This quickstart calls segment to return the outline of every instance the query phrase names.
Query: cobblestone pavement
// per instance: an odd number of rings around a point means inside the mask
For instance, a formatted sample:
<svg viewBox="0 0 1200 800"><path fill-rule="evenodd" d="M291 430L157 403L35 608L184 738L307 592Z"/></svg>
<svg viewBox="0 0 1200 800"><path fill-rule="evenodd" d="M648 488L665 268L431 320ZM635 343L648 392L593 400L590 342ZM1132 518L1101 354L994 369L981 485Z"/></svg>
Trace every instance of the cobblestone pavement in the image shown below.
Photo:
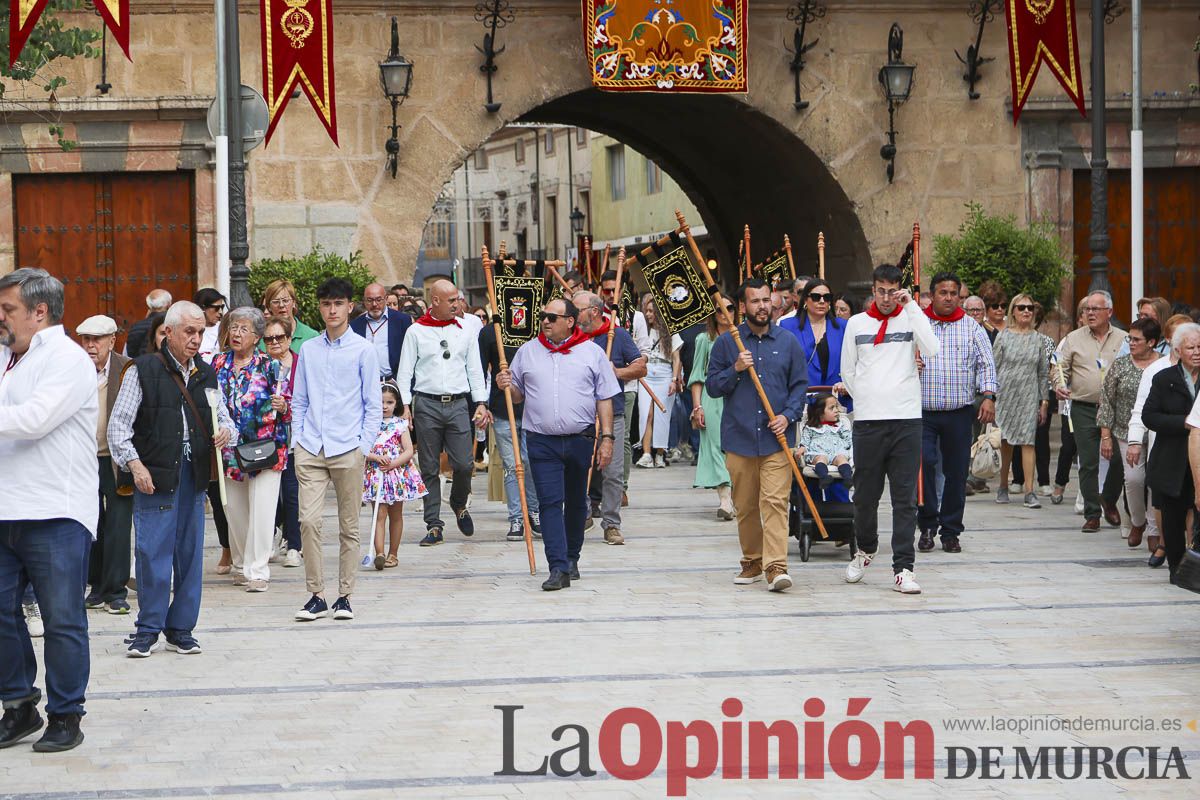
<svg viewBox="0 0 1200 800"><path fill-rule="evenodd" d="M601 724L610 712L628 705L648 709L659 722L707 720L721 731L723 699L740 698L742 722L806 721L805 700L821 698L828 753L852 696L871 699L859 716L879 733L888 721L928 720L936 741L933 779L915 781L911 741L901 782L883 779L882 767L864 781L847 780L826 766L824 780L748 780L691 780L686 787L691 797L938 797L1183 797L1195 794L1190 781L1106 779L1059 780L1014 780L1014 746L1154 746L1181 749L1189 776L1199 772L1200 735L1185 726L1200 714L1197 689L1199 597L1167 585L1166 570L1147 569L1144 548L1131 552L1114 528L1083 535L1070 502L1037 510L995 505L990 494L969 499L962 555L919 554L916 572L925 594L907 597L892 592L887 545L861 585L843 583L846 550L818 544L809 563L801 564L792 541L794 589L783 595L731 584L739 556L734 524L715 521L715 494L691 489L692 469L677 465L664 470L635 470L622 548L603 545L598 525L589 534L581 565L584 577L567 591L543 594L538 577L528 575L523 544L506 542L503 504L486 502L485 476L476 478L475 538L448 531L444 546L420 549L420 507L408 509L399 569L359 574L354 621L295 622L292 615L306 599L302 570L276 568L269 593L247 594L212 572L219 552L210 527L199 657L161 652L146 660L126 659L121 642L133 620L92 612L92 673L83 747L65 755L37 755L26 745L0 752L0 797L89 797L490 798L663 797L667 790L666 758L647 762L648 778L629 782L612 777L599 758ZM552 740L554 728L572 723L587 730L592 778L495 776L504 763L500 704L515 706L514 767L527 771L580 736L573 729ZM946 721L996 718L1057 720L1115 719L1126 726L1180 719L1180 730L950 731ZM947 747L1002 747L1003 780L948 779ZM327 576L336 570L335 544L326 541ZM626 759L634 763L636 734L625 732ZM1127 772L1145 768L1146 755L1132 754ZM735 752L722 749L722 761L737 775ZM577 750L562 757L567 769L579 763ZM325 530L335 528L331 501Z"/></svg>

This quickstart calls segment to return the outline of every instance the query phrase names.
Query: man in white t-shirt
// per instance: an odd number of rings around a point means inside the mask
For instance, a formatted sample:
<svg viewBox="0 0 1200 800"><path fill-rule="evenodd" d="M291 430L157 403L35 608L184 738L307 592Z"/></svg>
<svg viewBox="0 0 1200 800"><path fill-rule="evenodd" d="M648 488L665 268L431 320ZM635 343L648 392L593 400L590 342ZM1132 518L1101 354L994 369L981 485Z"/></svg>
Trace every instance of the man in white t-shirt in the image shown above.
<svg viewBox="0 0 1200 800"><path fill-rule="evenodd" d="M891 489L894 590L915 595L922 592L913 575L917 502L916 491L922 441L922 406L920 376L915 363L918 350L926 358L938 355L941 346L918 302L900 284L902 273L898 266L884 264L873 272L873 303L848 321L843 340L841 364L842 378L854 400L855 420L853 428L855 529L857 551L845 574L846 582L859 583L878 547L878 506L886 477Z"/></svg>

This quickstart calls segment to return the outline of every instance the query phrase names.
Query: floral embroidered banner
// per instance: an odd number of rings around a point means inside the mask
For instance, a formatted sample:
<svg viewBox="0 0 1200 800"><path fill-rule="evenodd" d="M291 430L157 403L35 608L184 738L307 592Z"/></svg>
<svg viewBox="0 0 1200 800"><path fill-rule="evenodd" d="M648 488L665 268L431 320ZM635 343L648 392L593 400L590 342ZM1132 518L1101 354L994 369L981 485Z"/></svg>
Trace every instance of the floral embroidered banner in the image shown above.
<svg viewBox="0 0 1200 800"><path fill-rule="evenodd" d="M583 0L584 35L593 85L604 90L744 93L748 91L747 0Z"/></svg>
<svg viewBox="0 0 1200 800"><path fill-rule="evenodd" d="M299 86L307 96L334 143L338 145L333 59L333 21L332 0L260 0L264 95L269 109L269 124L265 139L268 144L295 88Z"/></svg>
<svg viewBox="0 0 1200 800"><path fill-rule="evenodd" d="M15 65L28 39L50 0L10 0L9 39L9 48L10 68ZM129 0L93 0L93 4L125 55L129 59Z"/></svg>

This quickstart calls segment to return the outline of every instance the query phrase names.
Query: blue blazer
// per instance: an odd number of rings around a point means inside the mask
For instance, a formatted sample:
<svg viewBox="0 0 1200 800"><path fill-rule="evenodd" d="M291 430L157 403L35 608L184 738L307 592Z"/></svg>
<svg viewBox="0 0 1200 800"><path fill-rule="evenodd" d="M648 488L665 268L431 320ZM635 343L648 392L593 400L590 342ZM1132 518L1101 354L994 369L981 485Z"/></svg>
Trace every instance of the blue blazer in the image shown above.
<svg viewBox="0 0 1200 800"><path fill-rule="evenodd" d="M405 335L413 321L410 315L387 308L388 330L388 344L389 364L393 377L397 374L399 361ZM350 328L356 333L366 338L368 315L364 314L350 322Z"/></svg>
<svg viewBox="0 0 1200 800"><path fill-rule="evenodd" d="M846 327L845 321L833 315L827 316L825 337L829 348L828 370L822 373L820 358L816 352L816 343L807 314L802 308L796 316L779 322L780 327L792 333L799 341L803 350L808 372L808 386L831 386L841 381L840 364L843 339ZM852 409L848 398L842 398L843 404Z"/></svg>

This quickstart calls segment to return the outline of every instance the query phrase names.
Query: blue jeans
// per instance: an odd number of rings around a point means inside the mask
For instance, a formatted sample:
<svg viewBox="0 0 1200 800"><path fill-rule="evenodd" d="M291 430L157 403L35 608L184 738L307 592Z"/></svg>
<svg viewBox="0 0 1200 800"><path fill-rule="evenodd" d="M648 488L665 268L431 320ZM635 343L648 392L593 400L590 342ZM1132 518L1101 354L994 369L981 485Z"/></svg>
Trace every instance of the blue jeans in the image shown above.
<svg viewBox="0 0 1200 800"><path fill-rule="evenodd" d="M493 432L496 439L496 445L502 460L506 502L509 522L523 522L523 518L519 493L519 484L516 476L514 450L513 450L510 424L507 418L496 418L493 423ZM531 477L527 474L525 485L526 502L531 515L539 513L538 496ZM525 467L529 467L528 445L524 430L519 420L517 424L522 463Z"/></svg>
<svg viewBox="0 0 1200 800"><path fill-rule="evenodd" d="M299 517L299 488L295 465L295 455L292 451L288 456L288 462L282 474L280 496L282 525L284 537L288 549L298 551L302 550Z"/></svg>
<svg viewBox="0 0 1200 800"><path fill-rule="evenodd" d="M584 523L588 513L587 479L595 440L580 435L568 436L549 436L529 431L526 435L532 474L540 502L540 514L545 554L550 568L566 572L569 568L569 562L579 560L584 537Z"/></svg>
<svg viewBox="0 0 1200 800"><path fill-rule="evenodd" d="M941 538L961 535L964 530L965 489L969 470L972 426L976 413L972 404L953 411L923 411L922 448L924 498L917 499L920 505L918 522L921 530L940 529ZM939 458L944 481L939 503L936 487L936 475Z"/></svg>
<svg viewBox="0 0 1200 800"><path fill-rule="evenodd" d="M134 520L136 535L136 567L138 614L136 625L138 633L182 632L191 633L197 622L200 608L203 570L204 510L205 491L195 491L192 463L184 457L181 462L177 488L172 491L159 490L150 496L134 490ZM174 595L172 599L172 575L174 579Z"/></svg>
<svg viewBox="0 0 1200 800"><path fill-rule="evenodd" d="M36 656L20 606L29 584L36 592L45 628L44 637L47 707L49 714L84 714L85 693L90 673L88 626L82 594L87 576L88 557L92 544L91 534L77 521L67 519L0 521L0 699L6 709L40 697L34 685L37 672Z"/></svg>

